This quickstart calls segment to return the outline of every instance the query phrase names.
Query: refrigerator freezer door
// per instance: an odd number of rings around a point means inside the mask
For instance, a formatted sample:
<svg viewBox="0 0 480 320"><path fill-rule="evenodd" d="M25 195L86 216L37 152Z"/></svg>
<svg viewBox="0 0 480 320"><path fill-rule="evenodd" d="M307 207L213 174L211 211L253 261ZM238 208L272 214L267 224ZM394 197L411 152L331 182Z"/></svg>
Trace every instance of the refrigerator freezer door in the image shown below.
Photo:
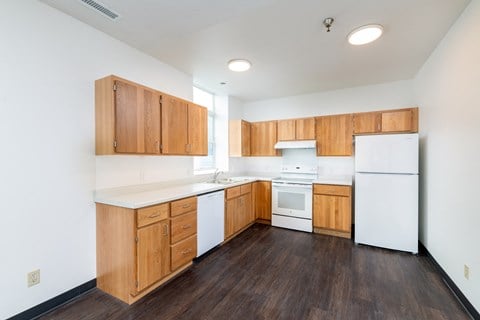
<svg viewBox="0 0 480 320"><path fill-rule="evenodd" d="M355 178L355 242L386 248L417 253L418 249L418 175L410 175L370 174L356 173Z"/></svg>
<svg viewBox="0 0 480 320"><path fill-rule="evenodd" d="M381 135L355 136L355 171L358 172L397 173L403 173L418 174L418 161L419 157L418 134L397 134L393 135Z"/></svg>

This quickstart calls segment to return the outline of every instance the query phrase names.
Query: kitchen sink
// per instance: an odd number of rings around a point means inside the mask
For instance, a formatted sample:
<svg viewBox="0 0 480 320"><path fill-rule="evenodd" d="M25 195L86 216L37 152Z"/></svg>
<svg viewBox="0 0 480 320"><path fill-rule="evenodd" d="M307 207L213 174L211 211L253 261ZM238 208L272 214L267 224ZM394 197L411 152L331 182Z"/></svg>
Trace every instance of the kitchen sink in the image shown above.
<svg viewBox="0 0 480 320"><path fill-rule="evenodd" d="M230 178L219 179L215 180L209 182L211 183L225 185L227 185L239 182L251 180L253 179L246 177L232 177Z"/></svg>

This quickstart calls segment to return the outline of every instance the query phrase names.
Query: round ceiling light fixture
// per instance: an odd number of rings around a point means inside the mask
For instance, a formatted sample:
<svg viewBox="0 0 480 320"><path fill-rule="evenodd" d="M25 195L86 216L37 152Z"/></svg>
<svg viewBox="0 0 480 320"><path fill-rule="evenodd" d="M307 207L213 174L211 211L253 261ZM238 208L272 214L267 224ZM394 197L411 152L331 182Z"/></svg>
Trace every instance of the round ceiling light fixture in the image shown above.
<svg viewBox="0 0 480 320"><path fill-rule="evenodd" d="M251 64L248 60L242 59L233 59L228 62L228 68L233 71L238 72L243 72L249 70L251 66Z"/></svg>
<svg viewBox="0 0 480 320"><path fill-rule="evenodd" d="M383 31L383 26L376 24L371 24L369 25L362 26L353 30L347 37L350 44L355 45L363 45L374 41L378 39L382 35Z"/></svg>

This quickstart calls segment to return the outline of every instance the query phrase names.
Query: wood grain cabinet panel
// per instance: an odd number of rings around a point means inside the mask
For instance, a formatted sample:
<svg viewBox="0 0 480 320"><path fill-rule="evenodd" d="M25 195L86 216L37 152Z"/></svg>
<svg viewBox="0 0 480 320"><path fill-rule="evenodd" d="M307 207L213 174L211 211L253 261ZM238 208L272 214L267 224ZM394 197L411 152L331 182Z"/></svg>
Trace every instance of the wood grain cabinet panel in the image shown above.
<svg viewBox="0 0 480 320"><path fill-rule="evenodd" d="M251 154L250 142L251 138L251 125L249 122L242 120L229 120L229 156L234 157L250 156Z"/></svg>
<svg viewBox="0 0 480 320"><path fill-rule="evenodd" d="M255 218L257 219L270 221L271 219L272 210L271 187L271 181L258 181L253 184L254 208L255 214Z"/></svg>
<svg viewBox="0 0 480 320"><path fill-rule="evenodd" d="M171 202L171 216L173 217L189 212L198 210L197 209L197 198L194 196L195 197L191 197L178 200L174 201Z"/></svg>
<svg viewBox="0 0 480 320"><path fill-rule="evenodd" d="M114 84L115 124L115 151L118 153L144 153L143 114L144 112L143 107L139 102L139 88L132 84L118 80L115 80Z"/></svg>
<svg viewBox="0 0 480 320"><path fill-rule="evenodd" d="M255 216L253 208L252 189L252 184L248 183L240 186L226 189L225 198L225 239L228 239L254 222Z"/></svg>
<svg viewBox="0 0 480 320"><path fill-rule="evenodd" d="M251 156L279 156L280 152L273 147L277 141L277 121L267 121L263 122L255 122L251 123Z"/></svg>
<svg viewBox="0 0 480 320"><path fill-rule="evenodd" d="M376 112L369 112L365 113L360 113L354 114L354 127L353 134L364 134L380 132L381 128L381 120L380 113Z"/></svg>
<svg viewBox="0 0 480 320"><path fill-rule="evenodd" d="M161 117L162 123L162 154L181 155L187 153L188 135L188 103L185 101L171 96L165 95L162 99Z"/></svg>
<svg viewBox="0 0 480 320"><path fill-rule="evenodd" d="M194 104L190 103L188 106L188 140L187 153L190 155L208 155L208 112L207 108Z"/></svg>
<svg viewBox="0 0 480 320"><path fill-rule="evenodd" d="M172 271L177 269L182 266L190 262L196 256L197 252L197 239L196 234L171 246L171 267Z"/></svg>
<svg viewBox="0 0 480 320"><path fill-rule="evenodd" d="M351 209L352 205L351 196L351 186L324 185L318 184L314 184L313 207L313 222L314 232L343 237L347 238L351 238L351 233L352 213Z"/></svg>
<svg viewBox="0 0 480 320"><path fill-rule="evenodd" d="M315 118L301 118L303 119L298 119L278 120L277 123L278 127L278 131L277 135L278 137L278 141L306 140L311 140L315 139Z"/></svg>
<svg viewBox="0 0 480 320"><path fill-rule="evenodd" d="M170 273L170 247L169 224L168 220L165 220L158 223L142 228L137 231L137 290L141 291L158 281Z"/></svg>
<svg viewBox="0 0 480 320"><path fill-rule="evenodd" d="M314 140L315 138L315 118L305 118L301 119L296 119L296 140Z"/></svg>
<svg viewBox="0 0 480 320"><path fill-rule="evenodd" d="M278 132L278 141L283 141L296 140L296 130L295 121L294 119L291 119L287 120L278 120L277 122L278 128L277 126Z"/></svg>
<svg viewBox="0 0 480 320"><path fill-rule="evenodd" d="M349 156L353 154L353 139L352 118L352 114L343 114L345 115L324 116L316 118L317 150L317 156Z"/></svg>
<svg viewBox="0 0 480 320"><path fill-rule="evenodd" d="M160 221L169 218L170 214L170 207L168 203L157 205L149 207L143 208L137 210L137 226L138 228Z"/></svg>
<svg viewBox="0 0 480 320"><path fill-rule="evenodd" d="M407 109L387 110L372 112L360 113L354 114L354 134L360 134L405 133L411 133L418 132L418 108L405 108Z"/></svg>
<svg viewBox="0 0 480 320"><path fill-rule="evenodd" d="M197 211L192 212L188 213L172 218L171 223L171 243L173 244L197 233Z"/></svg>
<svg viewBox="0 0 480 320"><path fill-rule="evenodd" d="M404 132L418 132L418 108L414 108L410 109L391 111L385 111L381 113L381 131L385 133Z"/></svg>
<svg viewBox="0 0 480 320"><path fill-rule="evenodd" d="M95 127L96 155L125 153L132 154L198 155L208 155L208 110L204 107L112 75L95 81Z"/></svg>

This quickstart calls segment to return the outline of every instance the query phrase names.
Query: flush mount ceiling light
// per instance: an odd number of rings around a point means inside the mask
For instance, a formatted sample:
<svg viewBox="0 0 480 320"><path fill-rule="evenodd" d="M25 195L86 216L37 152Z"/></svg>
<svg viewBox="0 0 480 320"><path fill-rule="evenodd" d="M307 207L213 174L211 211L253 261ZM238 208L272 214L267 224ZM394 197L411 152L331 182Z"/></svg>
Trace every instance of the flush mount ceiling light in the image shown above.
<svg viewBox="0 0 480 320"><path fill-rule="evenodd" d="M233 59L228 62L228 68L233 71L238 72L243 72L249 70L251 66L251 64L248 60L242 59Z"/></svg>
<svg viewBox="0 0 480 320"><path fill-rule="evenodd" d="M361 45L369 43L374 41L378 39L382 35L383 31L383 26L376 24L370 24L354 29L347 37L350 44L355 45Z"/></svg>

